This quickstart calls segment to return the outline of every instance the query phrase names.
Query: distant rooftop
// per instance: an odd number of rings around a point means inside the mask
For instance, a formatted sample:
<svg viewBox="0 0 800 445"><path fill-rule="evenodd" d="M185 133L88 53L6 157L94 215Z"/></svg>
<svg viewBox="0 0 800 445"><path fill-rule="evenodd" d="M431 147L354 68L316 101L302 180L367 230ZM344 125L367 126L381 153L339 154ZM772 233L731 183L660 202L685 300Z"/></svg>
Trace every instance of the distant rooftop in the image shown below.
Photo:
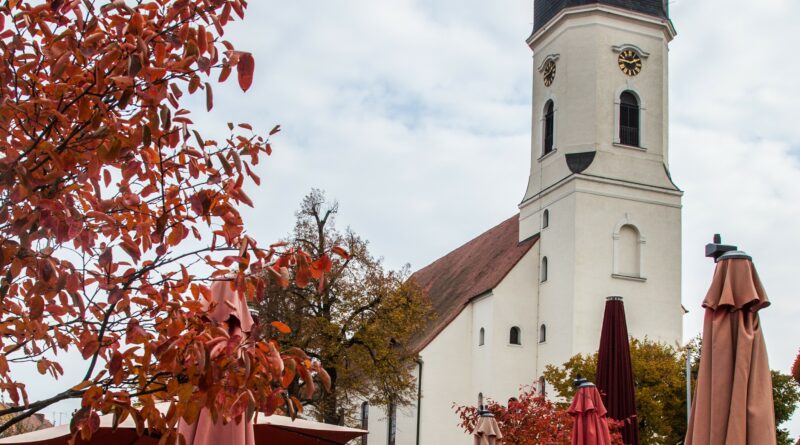
<svg viewBox="0 0 800 445"><path fill-rule="evenodd" d="M545 25L558 14L561 10L572 7L594 4L604 4L654 16L660 18L669 19L667 0L535 0L534 7L534 33Z"/></svg>

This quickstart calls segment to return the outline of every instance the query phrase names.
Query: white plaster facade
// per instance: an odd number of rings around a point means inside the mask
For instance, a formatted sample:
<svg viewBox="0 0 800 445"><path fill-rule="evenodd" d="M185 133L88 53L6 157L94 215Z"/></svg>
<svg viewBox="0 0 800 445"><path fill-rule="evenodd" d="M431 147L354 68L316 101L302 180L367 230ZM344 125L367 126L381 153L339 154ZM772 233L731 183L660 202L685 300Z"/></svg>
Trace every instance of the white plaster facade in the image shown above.
<svg viewBox="0 0 800 445"><path fill-rule="evenodd" d="M606 296L623 296L630 335L678 345L682 342L681 272L681 192L672 182L668 172L668 42L676 35L669 21L604 5L596 4L565 9L527 40L533 52L533 107L530 180L519 210L519 241L538 235L538 241L491 291L476 297L421 351L420 403L398 409L395 445L430 445L469 443L460 428L452 404L475 404L478 393L502 402L518 393L519 386L537 381L546 365L563 363L574 354L597 352ZM619 144L620 94L632 91L640 103L640 147L630 147ZM386 413L372 407L369 419L369 445L389 445ZM644 58L643 70L635 77L625 76L617 66L618 53L632 47ZM554 101L554 151L543 156L544 104ZM595 152L590 164L576 172L566 163L566 154ZM540 68L549 57L557 62L557 76L551 86L545 88ZM521 329L521 345L509 345L509 331L515 326ZM547 330L546 341L540 343L539 332L543 324ZM542 282L542 263L547 258L546 280ZM479 344L480 328L485 330L484 345ZM543 227L543 211L548 210L547 227Z"/></svg>

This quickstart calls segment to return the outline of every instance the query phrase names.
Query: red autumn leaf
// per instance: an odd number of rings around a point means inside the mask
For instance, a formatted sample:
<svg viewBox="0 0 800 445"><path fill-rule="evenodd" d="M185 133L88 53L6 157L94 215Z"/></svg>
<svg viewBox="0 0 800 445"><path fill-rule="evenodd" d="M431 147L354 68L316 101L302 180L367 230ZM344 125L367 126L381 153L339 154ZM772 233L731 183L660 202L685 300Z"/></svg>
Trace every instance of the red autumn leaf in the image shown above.
<svg viewBox="0 0 800 445"><path fill-rule="evenodd" d="M99 426L99 412L114 412L115 424L131 416L140 435L147 427L164 442L176 442L172 428L180 415L196 421L202 408L214 404L221 418L234 418L267 406L274 411L285 398L281 383L296 379L295 371L284 373L284 358L273 341L254 339L246 343L210 322L205 302L214 300L211 290L196 271L217 270L229 264L238 270L237 284L249 300L261 298L270 285L288 286L298 264L295 258L276 265L278 253L260 249L248 235L239 210L252 203L246 182L260 183L253 167L272 151L263 132L247 124L229 126L230 134L220 141L205 136L189 106L190 94L204 88L207 111L214 107L213 77L225 82L236 68L239 87L248 92L254 79L254 58L221 37L225 26L247 9L243 0L196 2L178 0L85 2L57 0L30 2L9 0L0 11L0 41L4 42L0 73L0 91L16 100L0 100L0 122L10 122L0 142L5 161L0 163L0 193L11 203L0 211L0 274L8 278L0 293L0 331L12 340L0 356L0 395L17 404L44 409L70 386L85 395L72 427L73 440L87 440ZM82 354L79 373L88 376L85 382L67 381L31 404L22 382L26 375L9 366L8 348L14 348L14 359L35 363L37 371L55 377L65 374L55 356L42 359L41 353L54 350ZM164 417L154 409L152 393L174 397L181 380L184 394ZM214 360L209 359L206 341L222 336L212 347ZM209 400L224 391L226 401ZM303 259L302 266L308 270L312 260ZM240 254L223 260L234 249ZM141 405L130 405L136 396Z"/></svg>
<svg viewBox="0 0 800 445"><path fill-rule="evenodd" d="M254 67L254 59L251 53L242 53L237 64L237 72L239 84L242 90L246 92L250 87L253 81Z"/></svg>
<svg viewBox="0 0 800 445"><path fill-rule="evenodd" d="M295 283L299 288L303 288L307 287L312 277L311 269L307 266L303 266L297 268L295 276Z"/></svg>
<svg viewBox="0 0 800 445"><path fill-rule="evenodd" d="M210 111L213 107L213 93L211 85L207 82L205 83L206 93L206 106L208 111Z"/></svg>
<svg viewBox="0 0 800 445"><path fill-rule="evenodd" d="M271 324L274 328L278 330L280 333L287 334L291 333L291 328L287 325L279 321L273 321Z"/></svg>
<svg viewBox="0 0 800 445"><path fill-rule="evenodd" d="M322 255L319 259L315 261L315 267L322 272L327 273L331 272L332 268L332 263L331 258L326 255Z"/></svg>
<svg viewBox="0 0 800 445"><path fill-rule="evenodd" d="M93 356L95 352L99 349L99 340L93 339L82 345L81 349L81 353L84 359L88 359Z"/></svg>
<svg viewBox="0 0 800 445"><path fill-rule="evenodd" d="M44 299L41 296L37 295L30 299L29 306L30 311L29 315L32 320L37 320L41 318L43 314L45 305Z"/></svg>
<svg viewBox="0 0 800 445"><path fill-rule="evenodd" d="M348 252L344 249L338 246L334 246L331 250L332 250L332 252L346 260L350 258L350 256Z"/></svg>

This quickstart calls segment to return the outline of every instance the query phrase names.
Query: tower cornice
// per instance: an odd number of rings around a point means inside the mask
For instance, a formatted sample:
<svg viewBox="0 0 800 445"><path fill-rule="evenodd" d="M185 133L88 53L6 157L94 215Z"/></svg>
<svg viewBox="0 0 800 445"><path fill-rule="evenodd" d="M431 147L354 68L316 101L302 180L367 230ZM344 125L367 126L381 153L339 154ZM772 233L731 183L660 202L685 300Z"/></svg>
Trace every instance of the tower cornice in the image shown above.
<svg viewBox="0 0 800 445"><path fill-rule="evenodd" d="M667 18L662 18L609 5L599 4L593 4L580 6L576 6L563 9L544 25L534 31L526 41L529 46L533 46L546 35L562 21L567 17L585 15L596 13L603 13L635 20L663 27L666 39L669 43L677 34L677 33L671 20Z"/></svg>

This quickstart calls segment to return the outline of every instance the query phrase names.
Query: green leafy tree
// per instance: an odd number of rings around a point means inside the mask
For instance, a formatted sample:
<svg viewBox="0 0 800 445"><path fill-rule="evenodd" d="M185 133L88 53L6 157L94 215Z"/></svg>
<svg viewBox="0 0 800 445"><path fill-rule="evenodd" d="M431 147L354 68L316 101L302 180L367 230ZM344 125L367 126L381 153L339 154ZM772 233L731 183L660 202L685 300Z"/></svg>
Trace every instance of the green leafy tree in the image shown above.
<svg viewBox="0 0 800 445"><path fill-rule="evenodd" d="M256 306L266 334L273 334L272 329L282 329L289 333L279 337L283 348L298 347L314 358L321 360L330 378L331 392L315 391L314 387L296 382L289 388L308 398L305 403L318 419L327 423L340 424L352 418L360 401L365 399L375 406L404 405L414 399L416 385L413 373L416 356L406 347L412 334L423 327L429 316L429 304L415 285L409 281L408 267L398 271L384 269L381 259L373 257L368 251L368 242L349 229L341 232L335 228L334 220L338 212L338 203L327 201L321 190L313 190L302 201L293 234L287 242L288 247L314 252L314 258L319 258L306 274L297 277L296 272L285 289L273 286ZM325 272L324 276L312 271Z"/></svg>
<svg viewBox="0 0 800 445"><path fill-rule="evenodd" d="M778 445L791 445L795 443L789 436L789 431L785 428L780 428L781 425L789 420L795 412L800 401L800 385L789 375L783 374L777 371L772 370L773 395L775 410L775 416L777 428L777 438Z"/></svg>

